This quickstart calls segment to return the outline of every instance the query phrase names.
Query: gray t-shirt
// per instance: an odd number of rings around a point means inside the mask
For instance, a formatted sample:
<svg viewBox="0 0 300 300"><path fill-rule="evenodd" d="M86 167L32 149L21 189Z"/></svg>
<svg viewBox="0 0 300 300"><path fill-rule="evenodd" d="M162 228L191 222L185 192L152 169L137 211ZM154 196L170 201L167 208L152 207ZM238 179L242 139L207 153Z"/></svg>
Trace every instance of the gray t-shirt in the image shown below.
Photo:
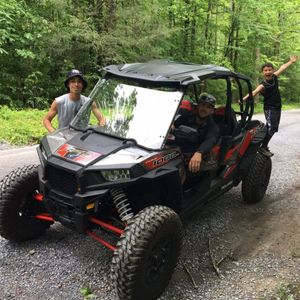
<svg viewBox="0 0 300 300"><path fill-rule="evenodd" d="M80 99L77 101L70 100L69 95L70 94L65 94L55 99L58 105L58 118L59 128L68 127L71 122L85 102L86 102L90 99L89 98L82 95L80 95Z"/></svg>

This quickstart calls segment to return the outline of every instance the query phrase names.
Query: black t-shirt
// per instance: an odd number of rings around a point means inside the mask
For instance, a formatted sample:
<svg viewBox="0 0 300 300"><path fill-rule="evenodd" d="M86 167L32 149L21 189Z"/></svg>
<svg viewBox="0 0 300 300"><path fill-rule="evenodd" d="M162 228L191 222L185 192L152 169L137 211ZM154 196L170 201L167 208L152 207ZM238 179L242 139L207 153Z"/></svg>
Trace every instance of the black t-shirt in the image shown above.
<svg viewBox="0 0 300 300"><path fill-rule="evenodd" d="M179 127L181 125L186 125L191 127L197 129L197 142L194 143L185 139L181 140L180 138L175 138L183 153L193 153L198 151L204 154L210 151L217 142L219 133L218 125L213 120L212 116L208 116L204 122L198 125L196 121L196 116L192 114L187 115L189 116L180 116L174 123L175 127Z"/></svg>
<svg viewBox="0 0 300 300"><path fill-rule="evenodd" d="M264 86L264 90L265 91L261 92L264 97L264 107L265 109L272 108L281 109L282 104L281 101L281 96L279 91L278 82L278 77L274 74L272 78L270 81L263 81L260 83Z"/></svg>

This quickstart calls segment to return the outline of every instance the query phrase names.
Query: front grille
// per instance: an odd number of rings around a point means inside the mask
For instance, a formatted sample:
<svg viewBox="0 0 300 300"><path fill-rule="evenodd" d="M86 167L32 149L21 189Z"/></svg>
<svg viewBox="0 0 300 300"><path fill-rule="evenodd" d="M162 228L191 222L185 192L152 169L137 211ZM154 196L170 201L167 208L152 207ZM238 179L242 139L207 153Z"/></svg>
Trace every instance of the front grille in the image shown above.
<svg viewBox="0 0 300 300"><path fill-rule="evenodd" d="M48 179L52 189L59 191L60 191L66 194L73 195L78 191L78 186L75 174L67 172L67 171L56 168L52 166L47 166L46 173L46 178Z"/></svg>

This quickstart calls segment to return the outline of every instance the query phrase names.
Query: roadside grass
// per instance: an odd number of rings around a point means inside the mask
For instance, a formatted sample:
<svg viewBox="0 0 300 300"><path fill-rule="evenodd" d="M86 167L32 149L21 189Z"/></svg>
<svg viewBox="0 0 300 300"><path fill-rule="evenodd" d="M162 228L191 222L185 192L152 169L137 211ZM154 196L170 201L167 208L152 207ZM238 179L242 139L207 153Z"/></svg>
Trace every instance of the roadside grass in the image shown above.
<svg viewBox="0 0 300 300"><path fill-rule="evenodd" d="M286 110L299 109L300 107L300 103L283 103L282 108L282 110ZM262 108L262 105L261 106ZM263 109L262 110L263 112Z"/></svg>
<svg viewBox="0 0 300 300"><path fill-rule="evenodd" d="M17 111L12 110L5 106L0 107L0 142L3 142L14 145L30 145L38 143L43 135L47 134L47 130L42 126L42 120L47 111L43 111L34 109L29 109ZM55 121L57 125L57 121Z"/></svg>
<svg viewBox="0 0 300 300"><path fill-rule="evenodd" d="M300 103L283 103L282 108L282 110L284 110L299 109L300 107ZM254 113L263 113L263 104L261 101L257 103L255 103L254 108ZM239 111L239 107L237 103L233 104L233 107L235 111Z"/></svg>
<svg viewBox="0 0 300 300"><path fill-rule="evenodd" d="M40 139L47 133L46 129L43 127L42 120L47 111L45 110L30 109L20 110L12 110L5 106L0 106L0 143L6 143L19 146L24 145L31 145L39 143ZM283 105L283 109L286 110L300 108L300 103L289 103ZM255 113L262 113L263 111L262 102L255 104ZM57 117L53 121L54 127L57 128ZM238 105L234 104L234 108L237 112L239 109ZM95 123L94 116L92 117L92 123Z"/></svg>
<svg viewBox="0 0 300 300"><path fill-rule="evenodd" d="M280 283L277 287L274 295L273 295L269 297L264 297L260 300L299 300L300 298L300 283Z"/></svg>

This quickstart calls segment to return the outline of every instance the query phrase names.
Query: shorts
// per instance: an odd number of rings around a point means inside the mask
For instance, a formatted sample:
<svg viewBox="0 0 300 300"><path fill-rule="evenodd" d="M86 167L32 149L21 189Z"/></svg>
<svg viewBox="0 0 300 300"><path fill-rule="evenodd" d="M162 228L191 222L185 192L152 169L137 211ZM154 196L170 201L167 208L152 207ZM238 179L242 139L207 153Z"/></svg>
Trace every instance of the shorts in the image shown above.
<svg viewBox="0 0 300 300"><path fill-rule="evenodd" d="M272 135L276 132L278 132L281 115L281 110L276 109L272 108L265 108L264 111L265 116L267 125L268 132L271 136Z"/></svg>

